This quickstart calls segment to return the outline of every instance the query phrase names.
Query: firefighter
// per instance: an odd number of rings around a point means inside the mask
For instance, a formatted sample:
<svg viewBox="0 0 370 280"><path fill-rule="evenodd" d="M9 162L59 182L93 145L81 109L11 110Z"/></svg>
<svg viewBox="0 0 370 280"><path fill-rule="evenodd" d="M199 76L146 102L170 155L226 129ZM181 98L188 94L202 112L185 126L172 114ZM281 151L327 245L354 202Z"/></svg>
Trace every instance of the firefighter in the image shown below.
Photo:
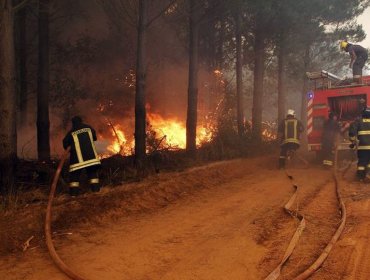
<svg viewBox="0 0 370 280"><path fill-rule="evenodd" d="M70 162L69 171L70 176L69 191L71 196L77 196L80 191L80 177L82 170L86 171L91 189L94 193L100 191L100 187L98 175L98 170L101 164L101 163L98 157L94 143L97 139L95 130L90 126L82 122L82 118L78 116L72 117L72 129L67 134L63 140L63 144L64 150L71 146L70 155Z"/></svg>
<svg viewBox="0 0 370 280"><path fill-rule="evenodd" d="M350 126L349 131L349 136L352 143L349 147L354 148L357 142L357 151L358 159L357 172L357 176L359 180L364 180L366 176L367 170L370 166L370 107L367 107L362 113L362 117L353 122Z"/></svg>
<svg viewBox="0 0 370 280"><path fill-rule="evenodd" d="M278 132L281 140L281 150L279 160L279 168L281 169L285 167L285 163L288 151L291 150L296 150L299 148L300 144L299 138L304 129L302 124L295 116L295 110L289 109L286 117L279 126Z"/></svg>
<svg viewBox="0 0 370 280"><path fill-rule="evenodd" d="M349 67L352 68L353 72L353 82L360 84L362 81L362 70L368 58L368 54L367 49L359 45L356 45L349 43L345 40L344 40L340 42L340 48L341 50L349 53L351 58L350 64Z"/></svg>
<svg viewBox="0 0 370 280"><path fill-rule="evenodd" d="M338 121L336 120L338 119L337 115L332 112L329 113L329 118L325 123L323 128L322 143L322 157L323 161L322 162L324 166L329 166L327 167L333 166L333 150L335 146L335 143L337 135L341 132L341 127Z"/></svg>

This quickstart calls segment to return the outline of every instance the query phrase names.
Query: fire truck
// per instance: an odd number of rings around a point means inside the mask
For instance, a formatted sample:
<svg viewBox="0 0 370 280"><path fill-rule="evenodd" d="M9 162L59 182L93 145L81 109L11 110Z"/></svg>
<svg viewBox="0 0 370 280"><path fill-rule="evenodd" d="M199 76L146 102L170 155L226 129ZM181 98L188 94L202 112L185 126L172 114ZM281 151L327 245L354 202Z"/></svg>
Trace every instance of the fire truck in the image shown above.
<svg viewBox="0 0 370 280"><path fill-rule="evenodd" d="M318 152L321 150L321 142L324 123L328 118L329 113L332 112L338 116L338 120L343 127L347 124L352 122L361 115L362 110L367 106L370 106L370 76L362 76L362 84L352 84L349 80L341 78L324 70L320 72L307 72L306 74L310 81L312 90L307 93L308 104L307 107L307 128L308 150ZM344 150L349 149L348 131L342 134L340 143L338 145L338 150Z"/></svg>

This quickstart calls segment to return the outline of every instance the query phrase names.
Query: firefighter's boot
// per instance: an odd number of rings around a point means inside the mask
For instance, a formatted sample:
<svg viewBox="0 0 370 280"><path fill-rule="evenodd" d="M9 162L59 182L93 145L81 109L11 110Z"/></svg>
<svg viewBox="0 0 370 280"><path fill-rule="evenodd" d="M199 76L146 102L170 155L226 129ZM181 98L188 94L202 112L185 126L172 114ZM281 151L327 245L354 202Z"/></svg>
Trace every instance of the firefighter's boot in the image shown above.
<svg viewBox="0 0 370 280"><path fill-rule="evenodd" d="M73 197L74 197L78 196L80 192L79 183L80 182L70 182L69 187L69 194Z"/></svg>
<svg viewBox="0 0 370 280"><path fill-rule="evenodd" d="M285 157L281 156L280 155L279 162L279 169L284 169L285 167Z"/></svg>
<svg viewBox="0 0 370 280"><path fill-rule="evenodd" d="M98 178L94 178L90 179L90 187L92 192L99 192L100 190L100 183Z"/></svg>
<svg viewBox="0 0 370 280"><path fill-rule="evenodd" d="M357 179L361 181L363 181L365 179L366 175L366 171L365 167L359 166L358 166L356 174L357 175Z"/></svg>

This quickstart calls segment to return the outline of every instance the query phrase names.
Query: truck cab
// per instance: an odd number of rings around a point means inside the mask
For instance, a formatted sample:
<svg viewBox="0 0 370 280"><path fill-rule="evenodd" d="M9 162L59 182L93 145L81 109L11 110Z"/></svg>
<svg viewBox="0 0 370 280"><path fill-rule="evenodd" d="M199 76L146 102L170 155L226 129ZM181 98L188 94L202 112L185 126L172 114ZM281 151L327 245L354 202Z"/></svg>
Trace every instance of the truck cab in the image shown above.
<svg viewBox="0 0 370 280"><path fill-rule="evenodd" d="M327 119L330 112L334 113L338 116L338 120L342 127L344 127L360 117L363 109L370 105L370 76L362 76L362 84L355 84L350 80L342 79L337 76L326 71L322 70L321 72L307 72L306 74L311 82L311 89L307 94L307 128L308 150L317 152L321 150L321 142L324 124ZM349 149L348 131L344 131L341 135L341 140L338 146L339 150Z"/></svg>

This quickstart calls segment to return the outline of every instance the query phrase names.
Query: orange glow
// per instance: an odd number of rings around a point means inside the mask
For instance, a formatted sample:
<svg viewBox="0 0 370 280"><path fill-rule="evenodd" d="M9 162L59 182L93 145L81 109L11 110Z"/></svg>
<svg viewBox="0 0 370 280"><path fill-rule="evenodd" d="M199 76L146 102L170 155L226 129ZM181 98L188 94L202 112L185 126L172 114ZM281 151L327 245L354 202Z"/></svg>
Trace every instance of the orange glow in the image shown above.
<svg viewBox="0 0 370 280"><path fill-rule="evenodd" d="M151 130L155 131L156 135L155 134L156 139L160 139L164 138L161 144L168 149L186 149L186 128L184 123L176 119L165 119L158 114L150 113L148 115L148 120ZM134 147L134 140L130 141L127 138L123 128L119 125L113 125L110 139L111 143L107 148L107 153L102 155L103 158L113 154L130 155L133 153ZM198 126L197 131L196 144L199 148L203 143L211 141L212 135L206 127Z"/></svg>
<svg viewBox="0 0 370 280"><path fill-rule="evenodd" d="M186 128L184 123L176 119L165 119L161 116L153 113L149 113L148 118L149 122L153 130L157 132L158 138L166 137L166 144L173 148L186 149ZM197 126L197 132L196 143L198 147L203 143L211 140L211 134L205 127Z"/></svg>
<svg viewBox="0 0 370 280"><path fill-rule="evenodd" d="M262 136L264 140L268 141L275 140L277 137L276 133L275 133L268 129L264 129L262 132Z"/></svg>
<svg viewBox="0 0 370 280"><path fill-rule="evenodd" d="M178 148L183 149L186 147L186 130L184 125L179 121L175 119L163 119L163 117L157 114L149 113L148 118L149 122L153 129L157 134L159 139L166 136L166 143L170 146L174 148Z"/></svg>
<svg viewBox="0 0 370 280"><path fill-rule="evenodd" d="M112 131L113 141L107 148L108 151L114 154L123 154L128 155L126 154L131 154L132 152L133 143L129 144L127 143L127 139L123 130L120 125L114 125L114 130L112 127Z"/></svg>

